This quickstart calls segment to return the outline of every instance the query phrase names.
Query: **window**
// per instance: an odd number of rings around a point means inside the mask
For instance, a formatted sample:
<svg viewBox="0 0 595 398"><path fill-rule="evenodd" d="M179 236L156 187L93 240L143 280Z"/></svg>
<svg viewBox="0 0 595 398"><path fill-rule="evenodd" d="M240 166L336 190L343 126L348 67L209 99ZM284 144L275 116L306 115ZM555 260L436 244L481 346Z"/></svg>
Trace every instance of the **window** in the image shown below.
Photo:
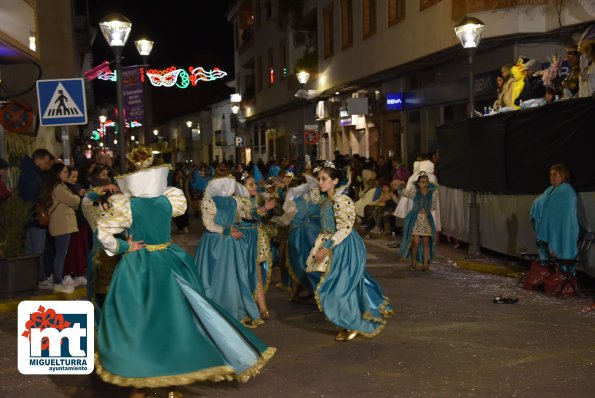
<svg viewBox="0 0 595 398"><path fill-rule="evenodd" d="M275 82L274 58L273 48L270 48L267 53L267 74L268 72L269 85L273 85Z"/></svg>
<svg viewBox="0 0 595 398"><path fill-rule="evenodd" d="M341 6L341 29L342 49L345 49L349 47L353 44L353 21L352 0L341 0L340 4Z"/></svg>
<svg viewBox="0 0 595 398"><path fill-rule="evenodd" d="M280 49L279 56L279 61L280 73L279 77L280 79L284 79L286 78L288 73L287 62L287 47L286 42L284 39L280 44L279 51Z"/></svg>
<svg viewBox="0 0 595 398"><path fill-rule="evenodd" d="M406 0L388 0L388 8L387 12L388 16L388 26L393 25L405 19L405 8Z"/></svg>
<svg viewBox="0 0 595 398"><path fill-rule="evenodd" d="M327 58L333 55L334 42L333 39L334 32L333 21L333 1L323 9L323 24L324 46L324 58Z"/></svg>
<svg viewBox="0 0 595 398"><path fill-rule="evenodd" d="M376 0L362 0L362 31L364 39L368 38L372 36L376 33Z"/></svg>
<svg viewBox="0 0 595 398"><path fill-rule="evenodd" d="M262 56L259 55L257 58L256 67L256 81L257 89L258 91L262 91L262 71L263 67L262 62Z"/></svg>
<svg viewBox="0 0 595 398"><path fill-rule="evenodd" d="M252 137L253 151L254 154L261 153L266 153L266 125L263 121L259 123L253 123L253 133Z"/></svg>
<svg viewBox="0 0 595 398"><path fill-rule="evenodd" d="M442 0L420 0L420 11L422 11L427 8L436 4L440 2Z"/></svg>

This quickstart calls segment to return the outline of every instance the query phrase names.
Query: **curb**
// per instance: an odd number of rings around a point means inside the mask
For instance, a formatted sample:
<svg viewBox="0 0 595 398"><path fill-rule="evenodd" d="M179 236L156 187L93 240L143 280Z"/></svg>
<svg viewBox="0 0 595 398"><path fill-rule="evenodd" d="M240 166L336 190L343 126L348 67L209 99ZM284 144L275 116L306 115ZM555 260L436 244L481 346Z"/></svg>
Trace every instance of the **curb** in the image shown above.
<svg viewBox="0 0 595 398"><path fill-rule="evenodd" d="M30 300L40 301L63 300L70 300L87 299L87 291L86 287L82 288L75 289L74 293L70 294L60 293L36 294L10 299L0 302L0 314L3 314L17 311L20 302Z"/></svg>
<svg viewBox="0 0 595 398"><path fill-rule="evenodd" d="M504 265L499 265L468 261L469 260L458 260L457 265L462 268L472 271L490 274L503 276L513 278L519 278L524 274L519 269Z"/></svg>

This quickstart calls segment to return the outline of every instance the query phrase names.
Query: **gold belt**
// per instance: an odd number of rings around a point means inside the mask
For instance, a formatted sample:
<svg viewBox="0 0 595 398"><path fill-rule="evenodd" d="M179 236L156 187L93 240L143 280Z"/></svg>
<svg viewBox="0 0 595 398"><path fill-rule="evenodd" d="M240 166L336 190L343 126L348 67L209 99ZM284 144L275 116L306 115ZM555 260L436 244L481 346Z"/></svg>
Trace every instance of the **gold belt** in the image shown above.
<svg viewBox="0 0 595 398"><path fill-rule="evenodd" d="M168 247L171 243L172 242L165 242L167 243L151 245L147 244L145 246L146 249L151 252L154 251L162 250Z"/></svg>

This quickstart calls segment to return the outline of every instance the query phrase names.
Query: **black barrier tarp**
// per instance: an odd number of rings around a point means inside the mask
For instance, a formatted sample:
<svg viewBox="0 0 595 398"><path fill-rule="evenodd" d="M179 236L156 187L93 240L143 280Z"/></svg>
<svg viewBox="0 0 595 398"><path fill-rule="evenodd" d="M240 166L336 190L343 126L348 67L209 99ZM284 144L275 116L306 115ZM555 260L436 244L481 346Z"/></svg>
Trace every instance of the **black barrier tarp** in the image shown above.
<svg viewBox="0 0 595 398"><path fill-rule="evenodd" d="M549 167L556 163L564 163L570 168L572 179L572 184L577 191L595 191L595 98L584 98L557 102L537 108L471 119L438 127L438 144L440 151L439 175L441 184L449 187L470 191L486 192L498 194L537 194L543 192L549 185Z"/></svg>

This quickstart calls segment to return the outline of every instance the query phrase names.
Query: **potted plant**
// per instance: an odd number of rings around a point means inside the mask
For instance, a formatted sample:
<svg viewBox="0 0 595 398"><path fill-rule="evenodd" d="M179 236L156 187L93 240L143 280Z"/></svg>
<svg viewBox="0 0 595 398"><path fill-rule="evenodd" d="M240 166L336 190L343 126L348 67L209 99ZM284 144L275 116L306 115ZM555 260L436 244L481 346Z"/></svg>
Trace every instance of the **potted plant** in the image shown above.
<svg viewBox="0 0 595 398"><path fill-rule="evenodd" d="M39 255L24 255L25 226L29 217L29 213L31 209L31 205L25 202L14 192L8 199L0 203L0 294L11 294L24 291L37 290L38 267Z"/></svg>

